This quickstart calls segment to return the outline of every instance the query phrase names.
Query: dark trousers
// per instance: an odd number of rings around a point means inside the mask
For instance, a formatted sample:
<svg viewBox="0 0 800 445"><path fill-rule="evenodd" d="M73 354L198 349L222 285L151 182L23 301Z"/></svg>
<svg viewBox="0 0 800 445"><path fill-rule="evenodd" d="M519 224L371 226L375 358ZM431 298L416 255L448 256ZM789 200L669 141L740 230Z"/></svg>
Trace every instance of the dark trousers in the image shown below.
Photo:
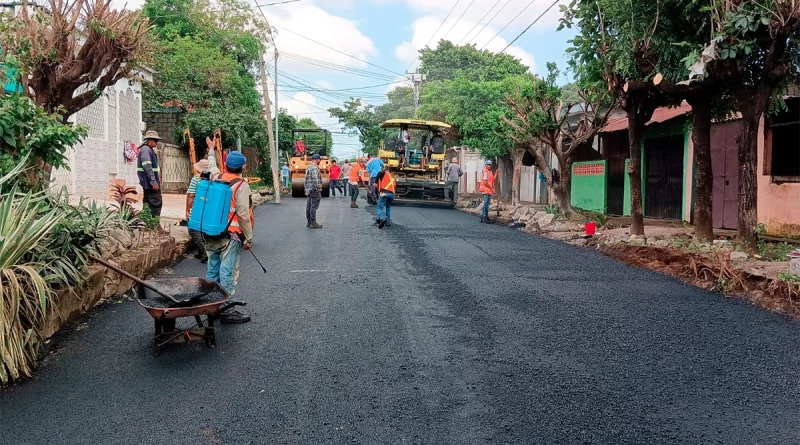
<svg viewBox="0 0 800 445"><path fill-rule="evenodd" d="M309 224L313 224L317 222L316 217L316 213L321 201L321 192L318 191L314 192L310 192L307 198L306 215L308 225Z"/></svg>
<svg viewBox="0 0 800 445"><path fill-rule="evenodd" d="M458 181L447 181L445 185L445 199L448 200L457 201L457 197Z"/></svg>
<svg viewBox="0 0 800 445"><path fill-rule="evenodd" d="M161 190L145 189L143 201L149 208L153 216L160 216L163 204Z"/></svg>
<svg viewBox="0 0 800 445"><path fill-rule="evenodd" d="M338 189L341 195L342 193L343 195L344 191L341 185L341 180L330 180L330 187L332 195L332 196L336 196L336 190Z"/></svg>
<svg viewBox="0 0 800 445"><path fill-rule="evenodd" d="M192 245L198 249L198 258L203 258L206 254L206 249L202 233L200 231L192 230L188 230Z"/></svg>
<svg viewBox="0 0 800 445"><path fill-rule="evenodd" d="M351 197L351 202L355 204L357 200L360 192L359 185L357 184L348 184L349 189Z"/></svg>

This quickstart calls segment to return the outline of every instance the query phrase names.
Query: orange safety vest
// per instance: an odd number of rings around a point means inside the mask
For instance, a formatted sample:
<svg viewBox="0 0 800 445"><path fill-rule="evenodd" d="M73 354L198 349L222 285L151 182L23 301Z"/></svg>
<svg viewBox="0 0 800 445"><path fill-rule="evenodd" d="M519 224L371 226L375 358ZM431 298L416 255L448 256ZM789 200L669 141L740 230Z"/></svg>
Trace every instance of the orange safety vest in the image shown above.
<svg viewBox="0 0 800 445"><path fill-rule="evenodd" d="M485 194L494 195L494 187L495 175L487 165L483 171L481 177L480 187L479 189L480 193Z"/></svg>
<svg viewBox="0 0 800 445"><path fill-rule="evenodd" d="M388 192L395 193L395 186L396 184L394 179L388 171L386 171L383 176L380 182L379 186L379 190Z"/></svg>
<svg viewBox="0 0 800 445"><path fill-rule="evenodd" d="M231 186L232 190L232 196L230 206L228 219L230 222L228 229L229 232L233 232L239 234L244 234L239 223L239 218L236 212L237 195L240 187L246 181L237 174L226 172L219 177L223 181L230 183L237 182ZM254 228L255 223L253 210L250 206L250 214L251 224Z"/></svg>

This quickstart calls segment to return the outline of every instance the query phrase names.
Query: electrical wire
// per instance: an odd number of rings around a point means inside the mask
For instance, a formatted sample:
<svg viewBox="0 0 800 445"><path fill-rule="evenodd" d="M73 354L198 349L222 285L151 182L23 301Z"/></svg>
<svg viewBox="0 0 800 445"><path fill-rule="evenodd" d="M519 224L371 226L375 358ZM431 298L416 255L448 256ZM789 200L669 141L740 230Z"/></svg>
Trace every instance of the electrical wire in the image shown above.
<svg viewBox="0 0 800 445"><path fill-rule="evenodd" d="M335 64L317 59L291 54L292 53L281 52L281 54L291 59L303 62L312 65L317 66L331 70L362 77L374 79L374 80L393 81L397 79L395 77L367 71L355 69L341 65Z"/></svg>
<svg viewBox="0 0 800 445"><path fill-rule="evenodd" d="M439 31L450 16L461 0L456 0L452 7L445 18L441 23L434 33L432 34L430 38L426 43L421 49L427 47L434 38ZM406 68L405 71L408 72L409 68L419 59L415 58Z"/></svg>
<svg viewBox="0 0 800 445"><path fill-rule="evenodd" d="M456 45L460 45L472 32L492 11L502 0L497 0L493 6L488 10L480 20L476 22L474 26L462 37ZM507 4L512 0L507 0L509 1L505 4Z"/></svg>
<svg viewBox="0 0 800 445"><path fill-rule="evenodd" d="M470 3L461 14L458 18L453 24L448 31L448 32L443 35L442 39L445 39L460 21L475 1L476 0L472 0Z"/></svg>
<svg viewBox="0 0 800 445"><path fill-rule="evenodd" d="M399 76L403 76L404 74L399 73L367 61L360 58L344 52L323 43L287 28L283 26L276 26L276 27L284 30L315 43L322 46L349 57L380 69L391 73Z"/></svg>
<svg viewBox="0 0 800 445"><path fill-rule="evenodd" d="M531 0L531 2L524 8L502 28L498 32L496 35L480 48L482 50L498 37L502 32L533 4L536 0Z"/></svg>
<svg viewBox="0 0 800 445"><path fill-rule="evenodd" d="M560 1L556 0L544 11L530 24L518 35L499 53L505 52L505 51L536 23Z"/></svg>

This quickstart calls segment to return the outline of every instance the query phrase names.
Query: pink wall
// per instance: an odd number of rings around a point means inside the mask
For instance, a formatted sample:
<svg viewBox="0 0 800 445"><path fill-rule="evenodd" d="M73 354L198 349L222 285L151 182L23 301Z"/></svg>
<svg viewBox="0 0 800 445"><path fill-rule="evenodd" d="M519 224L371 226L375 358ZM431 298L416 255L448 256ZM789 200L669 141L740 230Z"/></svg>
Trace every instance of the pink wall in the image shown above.
<svg viewBox="0 0 800 445"><path fill-rule="evenodd" d="M789 236L796 237L800 236L800 183L773 184L770 176L763 175L764 167L764 119L762 118L758 133L758 206L757 210L759 223L766 226L768 234L775 236Z"/></svg>

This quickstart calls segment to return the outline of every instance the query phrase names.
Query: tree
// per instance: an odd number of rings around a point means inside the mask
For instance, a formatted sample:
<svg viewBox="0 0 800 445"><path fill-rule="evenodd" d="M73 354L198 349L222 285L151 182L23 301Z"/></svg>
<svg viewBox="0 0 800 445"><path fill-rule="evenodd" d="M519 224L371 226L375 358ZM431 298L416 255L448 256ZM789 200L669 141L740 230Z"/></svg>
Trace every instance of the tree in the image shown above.
<svg viewBox="0 0 800 445"><path fill-rule="evenodd" d="M781 103L781 93L797 78L800 59L798 40L800 36L800 3L788 0L769 0L765 2L756 2L740 0L730 0L722 2L714 2L709 8L714 31L710 41L692 54L694 63L690 68L690 78L720 80L735 100L742 115L743 128L738 141L739 175L739 203L737 236L740 241L751 249L755 247L757 239L757 133L761 118L777 104Z"/></svg>
<svg viewBox="0 0 800 445"><path fill-rule="evenodd" d="M480 50L473 44L458 46L447 40L440 40L436 48L432 49L426 47L420 50L420 66L418 71L426 74L428 82L447 80L452 80L459 74L472 81L500 81L506 78L523 75L529 72L530 68L524 65L515 57L505 53L496 53L486 50Z"/></svg>
<svg viewBox="0 0 800 445"><path fill-rule="evenodd" d="M65 124L63 114L46 112L43 107L35 105L30 99L20 94L15 93L10 95L0 94L0 176L3 176L20 166L21 162L31 163L39 160L56 168L65 166L67 150L87 135L87 127ZM30 185L41 184L41 179L50 171L44 171L37 168L32 168L25 171L26 182Z"/></svg>
<svg viewBox="0 0 800 445"><path fill-rule="evenodd" d="M45 6L30 6L24 1L19 15L12 20L8 30L0 34L0 44L6 53L15 56L19 62L20 78L24 93L31 96L37 105L42 106L47 113L56 113L59 109L64 119L94 102L105 88L135 73L147 59L149 48L149 24L139 13L125 9L120 10L112 9L111 0L48 0Z"/></svg>
<svg viewBox="0 0 800 445"><path fill-rule="evenodd" d="M330 155L333 143L331 133L304 133L298 135L304 138L306 149L316 151L326 146L328 150L328 155ZM319 125L311 118L302 118L297 121L296 129L320 129Z"/></svg>
<svg viewBox="0 0 800 445"><path fill-rule="evenodd" d="M383 133L379 126L381 122L379 117L375 114L374 106L362 103L361 98L352 98L345 102L343 108L334 107L328 110L331 116L337 118L344 128L358 134L360 143L363 145L363 151L369 154L377 155Z"/></svg>
<svg viewBox="0 0 800 445"><path fill-rule="evenodd" d="M579 97L577 102L564 102L563 91L556 83L559 72L554 63L548 63L548 75L544 78L534 78L532 82L517 84L515 93L506 95L505 102L511 110L511 118L503 117L504 121L513 129L512 138L521 146L526 148L533 156L539 169L545 177L549 186L553 191L563 213L569 215L573 213L571 202L571 172L574 154L577 148L591 142L602 127L616 104L610 94L604 89L599 89L588 86L576 85L575 94ZM559 182L555 181L547 161L545 148L549 149L557 159L560 173Z"/></svg>
<svg viewBox="0 0 800 445"><path fill-rule="evenodd" d="M626 2L611 0L573 0L569 6L561 6L565 14L561 27L577 26L579 33L571 42L572 47L568 49L572 70L587 82L604 82L627 113L630 156L629 174L631 189L631 234L644 235L641 177L641 146L644 127L658 107L677 104L681 101L670 96L654 86L650 79L658 72L670 79L681 78L682 62L689 51L685 45L674 45L681 42L695 41L708 29L698 25L697 20L703 15L701 3L682 0L637 0Z"/></svg>

